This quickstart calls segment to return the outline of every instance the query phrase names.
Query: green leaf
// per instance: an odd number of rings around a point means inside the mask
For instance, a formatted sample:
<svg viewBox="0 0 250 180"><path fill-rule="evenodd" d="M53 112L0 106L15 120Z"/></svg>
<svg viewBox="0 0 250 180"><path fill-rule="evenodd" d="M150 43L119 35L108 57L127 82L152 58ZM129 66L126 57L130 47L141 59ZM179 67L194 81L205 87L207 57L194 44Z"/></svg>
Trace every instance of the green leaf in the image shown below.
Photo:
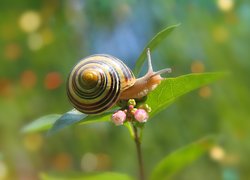
<svg viewBox="0 0 250 180"><path fill-rule="evenodd" d="M76 123L79 122L79 121L84 119L87 115L80 112L74 109L64 114L58 119L56 121L53 125L51 129L49 130L48 135L50 135L66 127Z"/></svg>
<svg viewBox="0 0 250 180"><path fill-rule="evenodd" d="M50 135L66 127L77 123L80 124L86 124L100 122L106 121L110 120L110 119L112 112L109 111L99 115L87 115L80 112L74 109L64 114L55 122L50 130L49 129L48 135Z"/></svg>
<svg viewBox="0 0 250 180"><path fill-rule="evenodd" d="M157 165L156 166L152 172L150 180L154 180L165 179L163 180L171 179L171 177L181 170L186 167L206 153L214 144L214 137L213 139L212 135L201 140L188 145L178 150L167 156Z"/></svg>
<svg viewBox="0 0 250 180"><path fill-rule="evenodd" d="M29 124L22 128L21 132L25 133L29 133L43 131L51 128L53 124L54 124L56 120L57 120L62 116L59 114L49 114L51 115L47 115L39 118L35 120Z"/></svg>
<svg viewBox="0 0 250 180"><path fill-rule="evenodd" d="M43 180L113 180L111 179L120 180L133 180L133 178L132 178L127 175L119 173L111 172L105 172L103 173L95 173L88 175L85 174L81 175L61 176L50 175L44 174L44 173L40 175L40 179Z"/></svg>
<svg viewBox="0 0 250 180"><path fill-rule="evenodd" d="M145 47L144 49L137 60L135 65L134 72L135 76L138 76L139 73L145 60L146 56L147 47L148 48L150 48L151 53L157 46L159 44L172 32L175 28L179 26L179 24L176 25L173 25L166 28L161 31L154 36L148 43Z"/></svg>
<svg viewBox="0 0 250 180"><path fill-rule="evenodd" d="M150 116L152 119L152 115L153 116L167 107L171 104L175 102L180 96L185 94L195 89L196 89L213 82L221 78L226 74L224 73L192 73L194 74L189 74L181 76L174 78L168 78L162 81L160 85L153 91L149 94L146 102L152 109Z"/></svg>
<svg viewBox="0 0 250 180"><path fill-rule="evenodd" d="M48 135L51 135L68 126L75 124L80 124L78 125L100 122L109 121L111 116L112 112L107 112L100 115L88 115L78 112L74 111L76 110L72 110L62 115L60 114L52 114L41 117L33 121L27 125L22 128L21 132L24 133L28 133L45 131L49 129Z"/></svg>
<svg viewBox="0 0 250 180"><path fill-rule="evenodd" d="M50 129L47 135L51 135L56 132L68 126L75 124L80 124L78 125L100 122L109 121L111 116L112 112L109 111L99 115L87 115L80 112L74 109L62 115L60 114L52 114L41 117L36 120L32 121L31 123L22 128L21 132L26 133L38 132L43 131Z"/></svg>

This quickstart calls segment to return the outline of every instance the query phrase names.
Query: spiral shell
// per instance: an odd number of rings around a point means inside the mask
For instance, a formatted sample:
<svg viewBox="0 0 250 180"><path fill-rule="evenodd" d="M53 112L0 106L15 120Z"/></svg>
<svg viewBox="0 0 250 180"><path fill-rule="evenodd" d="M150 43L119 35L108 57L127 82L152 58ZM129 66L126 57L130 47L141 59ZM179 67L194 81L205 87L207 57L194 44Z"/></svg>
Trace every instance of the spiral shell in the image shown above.
<svg viewBox="0 0 250 180"><path fill-rule="evenodd" d="M76 109L86 114L97 114L102 112L108 109L114 105L119 99L121 92L122 92L130 87L134 84L136 79L130 69L120 60L112 56L108 55L101 55L94 55L87 57L83 59L77 64L75 66L69 75L67 85L67 94L71 102Z"/></svg>

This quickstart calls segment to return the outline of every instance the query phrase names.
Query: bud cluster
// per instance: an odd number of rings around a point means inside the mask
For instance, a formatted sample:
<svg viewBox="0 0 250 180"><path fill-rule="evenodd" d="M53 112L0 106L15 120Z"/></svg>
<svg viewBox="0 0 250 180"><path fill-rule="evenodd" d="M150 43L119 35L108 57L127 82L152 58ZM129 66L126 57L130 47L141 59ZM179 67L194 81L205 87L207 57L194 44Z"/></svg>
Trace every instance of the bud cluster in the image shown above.
<svg viewBox="0 0 250 180"><path fill-rule="evenodd" d="M133 99L129 99L127 103L127 105L125 109L121 110L119 110L113 113L112 118L111 118L114 123L118 126L119 125L123 125L125 121L135 122L144 123L148 120L149 116L148 113L151 112L151 108L146 104L143 104L138 107L136 107L136 101Z"/></svg>

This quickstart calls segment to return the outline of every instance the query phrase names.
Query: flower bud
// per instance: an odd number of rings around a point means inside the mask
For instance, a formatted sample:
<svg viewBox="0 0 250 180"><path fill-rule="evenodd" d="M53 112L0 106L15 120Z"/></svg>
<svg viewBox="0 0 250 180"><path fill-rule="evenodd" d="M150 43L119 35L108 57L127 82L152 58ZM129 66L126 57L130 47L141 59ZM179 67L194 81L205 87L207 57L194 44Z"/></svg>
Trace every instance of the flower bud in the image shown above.
<svg viewBox="0 0 250 180"><path fill-rule="evenodd" d="M151 107L147 104L142 104L144 105L140 105L139 108L144 109L149 113L150 111L151 113Z"/></svg>
<svg viewBox="0 0 250 180"><path fill-rule="evenodd" d="M124 111L120 110L116 112L112 115L112 121L116 124L114 125L120 126L118 125L123 125L123 124L126 119L126 113Z"/></svg>
<svg viewBox="0 0 250 180"><path fill-rule="evenodd" d="M129 105L128 108L130 111L134 109L134 106L133 105Z"/></svg>
<svg viewBox="0 0 250 180"><path fill-rule="evenodd" d="M134 108L130 111L133 116L137 110L137 108Z"/></svg>
<svg viewBox="0 0 250 180"><path fill-rule="evenodd" d="M135 113L134 114L134 118L139 122L146 122L149 117L147 112L145 111L147 110L141 109L137 109Z"/></svg>
<svg viewBox="0 0 250 180"><path fill-rule="evenodd" d="M136 106L136 101L133 99L129 99L128 102L128 106L133 105L131 106Z"/></svg>

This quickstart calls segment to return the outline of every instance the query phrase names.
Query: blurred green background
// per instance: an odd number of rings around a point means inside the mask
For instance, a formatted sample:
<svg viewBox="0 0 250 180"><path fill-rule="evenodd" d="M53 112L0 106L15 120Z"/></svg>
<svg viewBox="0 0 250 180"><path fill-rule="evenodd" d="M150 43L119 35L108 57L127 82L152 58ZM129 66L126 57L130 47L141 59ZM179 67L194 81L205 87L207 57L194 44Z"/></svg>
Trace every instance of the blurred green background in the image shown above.
<svg viewBox="0 0 250 180"><path fill-rule="evenodd" d="M157 32L170 25L182 23L152 54L153 64L156 70L162 67L172 67L173 73L169 76L174 77L193 72L222 71L230 71L232 75L208 87L204 87L185 96L147 123L144 133L143 146L146 171L146 175L162 157L180 147L209 134L218 134L219 140L218 144L212 148L208 155L197 161L177 175L174 179L191 180L208 179L238 180L250 178L250 163L249 159L250 145L250 100L249 96L250 88L250 2L246 0L214 0L210 1L202 0L153 0L43 0L37 1L1 0L0 7L0 179L38 179L40 173L68 173L79 172L84 173L96 171L116 171L137 176L137 164L134 143L130 138L126 129L122 127L116 127L111 123L105 123L67 128L52 137L46 137L44 133L21 134L20 129L34 119L43 115L53 113L64 113L72 108L66 97L65 88L65 82L68 74L74 64L83 57L97 53L104 53L111 54L123 60L131 69L145 45Z"/></svg>

